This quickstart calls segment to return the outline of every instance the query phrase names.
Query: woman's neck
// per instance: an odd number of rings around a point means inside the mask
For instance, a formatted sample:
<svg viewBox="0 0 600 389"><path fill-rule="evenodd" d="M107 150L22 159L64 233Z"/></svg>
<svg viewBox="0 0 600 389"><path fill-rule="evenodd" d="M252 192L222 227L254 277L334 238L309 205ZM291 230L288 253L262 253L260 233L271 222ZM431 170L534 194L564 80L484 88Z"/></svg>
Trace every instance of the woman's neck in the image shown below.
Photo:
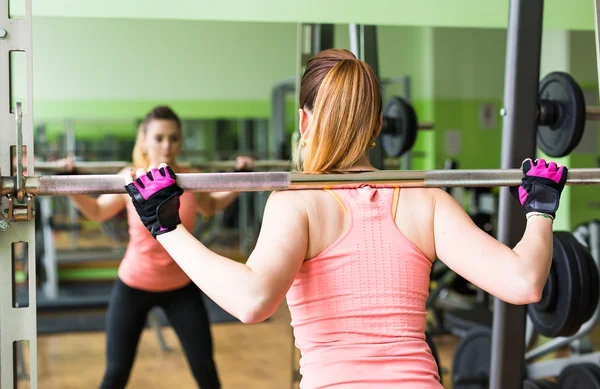
<svg viewBox="0 0 600 389"><path fill-rule="evenodd" d="M379 170L372 166L367 155L351 167L343 170L348 171L372 171Z"/></svg>

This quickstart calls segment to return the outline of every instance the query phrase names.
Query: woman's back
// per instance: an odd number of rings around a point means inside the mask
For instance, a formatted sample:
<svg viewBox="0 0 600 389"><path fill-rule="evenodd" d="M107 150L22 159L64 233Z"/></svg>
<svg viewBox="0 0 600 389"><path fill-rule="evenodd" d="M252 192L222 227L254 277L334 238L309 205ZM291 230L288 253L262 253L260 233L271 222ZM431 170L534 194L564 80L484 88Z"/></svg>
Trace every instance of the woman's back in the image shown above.
<svg viewBox="0 0 600 389"><path fill-rule="evenodd" d="M381 387L385 385L396 388L401 384L411 387L440 388L437 367L425 340L426 311L425 306L428 290L431 261L418 246L431 250L427 236L419 236L423 221L427 222L427 191L419 190L399 197L400 189L378 189L365 186L357 189L337 189L325 192L307 192L301 195L308 210L310 235L308 255L287 295L297 346L302 352L301 368L303 388L321 388L345 384L349 387ZM407 234L403 234L403 226L413 226ZM420 218L412 217L419 212Z"/></svg>

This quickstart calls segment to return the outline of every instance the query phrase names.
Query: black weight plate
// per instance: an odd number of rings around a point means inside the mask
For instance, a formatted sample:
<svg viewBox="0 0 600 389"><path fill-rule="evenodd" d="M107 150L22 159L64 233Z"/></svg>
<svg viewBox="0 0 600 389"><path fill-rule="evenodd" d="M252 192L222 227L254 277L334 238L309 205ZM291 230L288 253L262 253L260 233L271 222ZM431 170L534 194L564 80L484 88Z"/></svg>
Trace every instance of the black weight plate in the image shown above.
<svg viewBox="0 0 600 389"><path fill-rule="evenodd" d="M402 98L397 96L392 98L384 105L383 114L384 124L380 135L383 147L387 155L393 158L398 157L411 149L416 141L418 126L416 113L410 104Z"/></svg>
<svg viewBox="0 0 600 389"><path fill-rule="evenodd" d="M542 297L540 301L536 303L536 308L538 311L547 312L554 310L556 306L558 295L558 284L556 272L556 267L552 266L549 272L549 274L543 290Z"/></svg>
<svg viewBox="0 0 600 389"><path fill-rule="evenodd" d="M580 290L578 282L579 278L579 271L576 263L572 260L573 252L569 245L563 244L560 233L555 232L553 235L553 252L552 265L556 274L557 292L557 296L556 303L553 309L545 311L535 303L528 306L528 314L538 334L548 337L568 336L573 334L574 322L575 316L580 308Z"/></svg>
<svg viewBox="0 0 600 389"><path fill-rule="evenodd" d="M525 380L523 384L522 389L545 389L538 381L526 380Z"/></svg>
<svg viewBox="0 0 600 389"><path fill-rule="evenodd" d="M599 286L600 279L597 267L592 256L586 248L572 235L572 243L575 248L580 259L586 266L586 276L582 285L583 294L588 301L581 315L581 324L585 323L591 318L597 307L599 301L600 285Z"/></svg>
<svg viewBox="0 0 600 389"><path fill-rule="evenodd" d="M559 387L557 383L551 381L545 380L538 380L534 381L536 382L540 389L559 389Z"/></svg>
<svg viewBox="0 0 600 389"><path fill-rule="evenodd" d="M558 387L556 383L550 381L544 380L526 380L524 383L523 389L558 389Z"/></svg>
<svg viewBox="0 0 600 389"><path fill-rule="evenodd" d="M580 250L580 245L574 236L569 232L563 231L554 232L559 235L565 245L568 245L572 251L573 255L572 259L576 263L579 272L579 276L575 283L579 288L580 292L579 307L573 317L572 324L573 325L572 330L573 334L577 332L586 319L584 318L590 308L590 269L588 259Z"/></svg>
<svg viewBox="0 0 600 389"><path fill-rule="evenodd" d="M586 122L586 109L584 96L582 91L574 78L567 73L561 72L552 72L542 79L539 85L539 99L552 101L558 107L558 121L550 126L539 125L537 129L537 143L539 148L547 155L555 158L567 156L575 149L581 140Z"/></svg>
<svg viewBox="0 0 600 389"><path fill-rule="evenodd" d="M491 367L491 329L482 327L477 328L469 331L461 340L457 346L453 359L452 372L452 387L455 389L487 389L489 386L489 379Z"/></svg>
<svg viewBox="0 0 600 389"><path fill-rule="evenodd" d="M568 259L574 264L577 269L573 274L574 278L572 280L574 287L579 292L573 292L581 297L572 301L575 307L573 312L569 318L569 324L564 330L564 335L562 334L559 336L566 336L575 335L581 326L583 316L589 306L590 300L587 289L589 286L589 281L588 266L584 258L581 258L577 250L576 239L570 232L564 231L555 231L554 234L558 236L564 246L570 253Z"/></svg>
<svg viewBox="0 0 600 389"><path fill-rule="evenodd" d="M600 366L596 364L590 363L586 363L585 366L588 369L593 372L597 379L597 384L596 388L600 388Z"/></svg>
<svg viewBox="0 0 600 389"><path fill-rule="evenodd" d="M561 372L557 380L558 386L562 389L593 389L600 388L600 380L596 374L596 369L588 363L582 363L580 364L575 364L565 367Z"/></svg>

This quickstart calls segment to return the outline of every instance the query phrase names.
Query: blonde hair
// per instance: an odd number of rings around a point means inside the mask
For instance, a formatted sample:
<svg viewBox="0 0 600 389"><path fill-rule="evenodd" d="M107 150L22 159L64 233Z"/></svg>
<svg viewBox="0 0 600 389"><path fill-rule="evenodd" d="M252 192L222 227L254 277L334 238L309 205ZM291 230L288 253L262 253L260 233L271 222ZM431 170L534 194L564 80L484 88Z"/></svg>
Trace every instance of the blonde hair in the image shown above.
<svg viewBox="0 0 600 389"><path fill-rule="evenodd" d="M145 136L145 123L143 120L138 127L137 135L136 140L132 153L132 160L134 169L142 168L146 169L150 164L147 154L143 149L140 144Z"/></svg>
<svg viewBox="0 0 600 389"><path fill-rule="evenodd" d="M132 153L132 160L134 169L147 168L150 164L149 158L141 145L142 141L145 139L147 124L153 120L172 120L176 122L179 129L181 130L181 123L180 119L173 111L170 107L164 106L157 106L147 113L147 114L143 121L139 125L135 144Z"/></svg>
<svg viewBox="0 0 600 389"><path fill-rule="evenodd" d="M305 142L301 141L297 150L297 169L307 173L320 173L336 170L344 170L350 168L366 156L369 146L374 140L381 116L382 103L379 82L374 72L366 62L359 60L348 50L330 49L319 53L308 62L301 84L300 99L301 108L313 110L313 116Z"/></svg>

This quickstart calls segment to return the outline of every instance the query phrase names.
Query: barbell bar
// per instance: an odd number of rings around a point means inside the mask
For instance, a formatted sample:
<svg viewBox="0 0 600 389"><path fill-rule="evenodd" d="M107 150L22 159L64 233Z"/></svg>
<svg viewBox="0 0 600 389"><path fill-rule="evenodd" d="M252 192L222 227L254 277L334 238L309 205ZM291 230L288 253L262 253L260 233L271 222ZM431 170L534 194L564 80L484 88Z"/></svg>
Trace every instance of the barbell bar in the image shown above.
<svg viewBox="0 0 600 389"><path fill-rule="evenodd" d="M75 161L73 167L80 173L88 174L111 173L116 173L121 170L131 166L131 162L125 161ZM182 167L187 168L195 168L205 170L233 170L237 162L228 160L226 161L184 162L178 164ZM288 170L295 168L295 164L289 160L253 160L253 169L259 170L268 169L284 169ZM34 162L34 168L35 172L50 173L64 173L68 172L64 166L55 162ZM397 159L385 159L384 164L387 169L399 168L401 162ZM423 156L425 153L416 152L412 152L411 155L416 156Z"/></svg>
<svg viewBox="0 0 600 389"><path fill-rule="evenodd" d="M196 192L230 191L241 192L285 190L322 189L338 185L356 186L366 184L382 187L432 188L437 187L482 187L515 186L520 185L523 174L520 169L485 169L481 170L430 170L416 171L386 170L369 172L318 174L283 172L215 173L182 173L177 175L178 184L185 190ZM59 196L81 194L95 194L126 193L124 187L124 177L120 175L65 175L61 176L23 176L26 193L39 196ZM596 168L569 169L567 185L600 185L600 169ZM13 194L17 192L17 180L15 176L1 177L2 195Z"/></svg>

